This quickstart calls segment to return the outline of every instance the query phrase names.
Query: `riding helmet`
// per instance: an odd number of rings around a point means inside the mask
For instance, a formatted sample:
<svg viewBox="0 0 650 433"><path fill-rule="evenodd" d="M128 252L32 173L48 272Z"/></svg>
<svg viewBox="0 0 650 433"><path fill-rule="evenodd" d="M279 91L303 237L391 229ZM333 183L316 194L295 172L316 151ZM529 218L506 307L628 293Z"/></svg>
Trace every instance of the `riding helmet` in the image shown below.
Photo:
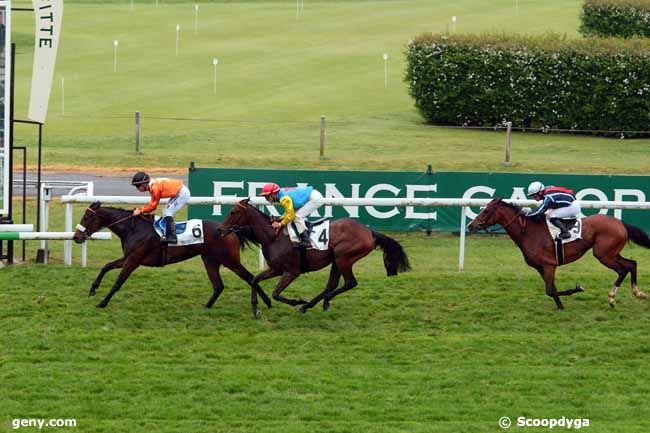
<svg viewBox="0 0 650 433"><path fill-rule="evenodd" d="M527 195L530 196L534 195L541 192L545 187L542 183L538 181L533 181L529 186Z"/></svg>
<svg viewBox="0 0 650 433"><path fill-rule="evenodd" d="M280 186L274 183L268 183L264 185L264 186L261 193L262 196L274 195L278 193L280 190Z"/></svg>
<svg viewBox="0 0 650 433"><path fill-rule="evenodd" d="M144 172L138 172L133 176L132 181L132 185L138 186L138 185L149 182L151 180L150 179L149 175Z"/></svg>

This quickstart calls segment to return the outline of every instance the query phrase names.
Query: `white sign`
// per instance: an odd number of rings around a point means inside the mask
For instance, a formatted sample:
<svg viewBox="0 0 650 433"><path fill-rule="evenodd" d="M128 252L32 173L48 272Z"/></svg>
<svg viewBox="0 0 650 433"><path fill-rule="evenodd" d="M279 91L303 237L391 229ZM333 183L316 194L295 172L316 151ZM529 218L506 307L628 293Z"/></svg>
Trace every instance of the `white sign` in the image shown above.
<svg viewBox="0 0 650 433"><path fill-rule="evenodd" d="M63 0L33 0L33 5L35 17L35 41L34 60L28 118L33 121L44 123L46 118L50 93L52 85L61 26L63 10Z"/></svg>

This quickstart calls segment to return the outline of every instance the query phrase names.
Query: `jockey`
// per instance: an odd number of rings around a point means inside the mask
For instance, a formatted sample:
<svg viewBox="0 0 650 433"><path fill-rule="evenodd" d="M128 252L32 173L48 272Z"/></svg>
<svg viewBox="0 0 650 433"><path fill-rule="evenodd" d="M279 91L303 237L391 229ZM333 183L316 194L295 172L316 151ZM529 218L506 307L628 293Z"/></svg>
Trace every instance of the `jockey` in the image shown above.
<svg viewBox="0 0 650 433"><path fill-rule="evenodd" d="M156 209L161 198L171 198L163 211L163 215L166 224L165 237L162 242L173 244L177 243L177 239L173 217L190 199L190 191L181 180L165 178L152 178L147 174L143 172L139 172L134 175L131 183L141 192L149 191L151 198L150 202L144 206L133 211L134 216L152 212Z"/></svg>
<svg viewBox="0 0 650 433"><path fill-rule="evenodd" d="M561 230L561 233L557 236L561 239L567 239L571 237L569 230L576 221L572 221L567 225L563 219L575 220L580 213L581 209L572 190L561 187L550 186L546 187L539 181L534 181L529 185L527 195L532 197L536 200L543 200L542 204L533 212L528 214L527 217L534 217L546 213L550 222Z"/></svg>
<svg viewBox="0 0 650 433"><path fill-rule="evenodd" d="M305 218L322 204L317 201L323 198L322 194L310 186L287 188L280 188L276 183L268 183L263 187L261 195L271 204L278 203L284 208L284 213L279 220L273 222L273 227L278 231L289 224L300 239L300 243L296 246L306 247L310 246L309 234L305 224Z"/></svg>

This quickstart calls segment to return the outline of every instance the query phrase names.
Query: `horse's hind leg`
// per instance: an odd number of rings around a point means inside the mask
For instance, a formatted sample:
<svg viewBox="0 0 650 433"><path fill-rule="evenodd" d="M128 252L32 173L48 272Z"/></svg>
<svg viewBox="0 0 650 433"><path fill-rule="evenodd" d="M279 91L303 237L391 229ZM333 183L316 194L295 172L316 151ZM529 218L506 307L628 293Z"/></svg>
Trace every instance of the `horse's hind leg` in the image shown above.
<svg viewBox="0 0 650 433"><path fill-rule="evenodd" d="M98 275L92 284L89 290L88 296L91 297L96 295L96 290L100 285L103 278L108 271L118 268L122 268L125 258L126 257L121 258L116 260L108 263L103 267Z"/></svg>
<svg viewBox="0 0 650 433"><path fill-rule="evenodd" d="M341 287L325 294L325 298L323 302L323 309L328 310L330 305L330 301L335 297L357 286L357 281L354 275L351 267L341 270L344 280L344 285Z"/></svg>
<svg viewBox="0 0 650 433"><path fill-rule="evenodd" d="M222 292L224 288L223 282L220 276L219 267L220 269L220 264L214 259L204 255L202 258L206 271L211 282L213 287L213 293L204 307L211 308L217 300Z"/></svg>
<svg viewBox="0 0 650 433"><path fill-rule="evenodd" d="M622 259L630 263L632 266L630 270L632 292L634 296L640 299L646 299L647 295L638 288L637 283L637 262L633 260L624 258L621 256Z"/></svg>
<svg viewBox="0 0 650 433"><path fill-rule="evenodd" d="M314 298L308 303L302 306L299 311L303 313L314 306L329 293L336 289L340 280L341 274L338 270L335 263L333 263L330 272L329 278L326 286L323 291ZM329 301L327 301L327 306L326 308L324 302L324 310L328 310L326 309L329 308Z"/></svg>
<svg viewBox="0 0 650 433"><path fill-rule="evenodd" d="M293 274L285 272L283 273L281 278L273 292L273 299L284 303L289 305L294 306L302 304L306 304L308 301L297 299L291 299L281 296L281 292L292 282L300 275L298 274Z"/></svg>
<svg viewBox="0 0 650 433"><path fill-rule="evenodd" d="M632 290L634 294L636 283L636 262L632 260L626 259L618 254L615 256L609 256L599 257L594 254L603 265L615 271L619 275L612 288L608 293L608 302L611 307L615 307L616 301L616 294L623 280L624 280L628 273L632 273ZM637 288L636 290L642 293Z"/></svg>

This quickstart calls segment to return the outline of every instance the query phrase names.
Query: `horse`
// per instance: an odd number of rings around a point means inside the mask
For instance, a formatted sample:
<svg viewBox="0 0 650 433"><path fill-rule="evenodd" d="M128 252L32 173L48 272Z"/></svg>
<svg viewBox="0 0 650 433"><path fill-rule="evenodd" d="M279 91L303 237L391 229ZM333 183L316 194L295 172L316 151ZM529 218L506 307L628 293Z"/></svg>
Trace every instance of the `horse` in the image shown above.
<svg viewBox="0 0 650 433"><path fill-rule="evenodd" d="M521 251L527 264L537 270L545 282L545 293L554 300L558 309L564 308L559 296L567 296L583 291L583 287L577 286L573 289L558 291L554 282L556 269L559 265L556 256L554 242L548 230L544 215L533 218L526 218L521 212L520 208L498 198L491 201L469 225L470 234L497 224L502 226ZM619 275L608 295L608 302L611 307L615 307L617 290L629 272L631 275L631 287L633 295L640 299L646 299L646 294L637 287L637 262L619 255L628 240L650 249L650 237L643 230L612 217L597 214L582 219L582 238L564 245L564 264L574 262L583 256L591 248L595 257L605 266L615 271Z"/></svg>
<svg viewBox="0 0 650 433"><path fill-rule="evenodd" d="M132 211L116 208L102 207L100 202L94 202L86 210L73 235L73 240L77 243L81 243L88 239L93 233L105 227L109 229L120 238L124 256L108 263L103 267L89 290L89 297L94 296L104 276L108 271L118 268L122 269L116 281L107 295L96 307L105 308L113 296L122 286L134 270L140 266L158 267L183 261L200 254L214 291L205 306L210 309L217 300L224 288L219 269L222 264L232 271L251 286L251 304L254 316L259 318L260 312L257 306L257 293L261 296L267 307L271 308L271 300L254 280L254 276L240 263L240 250L243 244L235 233L223 236L217 223L203 220L204 243L191 245L167 247L162 242L160 237L153 228L152 219L142 216L134 217Z"/></svg>
<svg viewBox="0 0 650 433"><path fill-rule="evenodd" d="M353 265L376 248L381 248L384 252L384 265L388 276L393 276L410 269L408 258L403 248L396 240L370 229L351 219L336 220L331 223L327 250L323 251L313 249L295 248L287 235L279 236L272 226L272 219L257 208L249 204L249 198L236 203L223 222L224 229L238 232L241 237L261 246L263 254L270 267L255 277L255 284L276 276L282 275L272 295L274 299L292 306L301 305L299 312L304 313L323 299L323 310L328 311L332 298L357 286L357 282L352 269ZM329 279L324 290L311 300L286 298L281 295L282 291L302 273L319 270L331 264ZM342 275L344 279L344 285L337 289Z"/></svg>

